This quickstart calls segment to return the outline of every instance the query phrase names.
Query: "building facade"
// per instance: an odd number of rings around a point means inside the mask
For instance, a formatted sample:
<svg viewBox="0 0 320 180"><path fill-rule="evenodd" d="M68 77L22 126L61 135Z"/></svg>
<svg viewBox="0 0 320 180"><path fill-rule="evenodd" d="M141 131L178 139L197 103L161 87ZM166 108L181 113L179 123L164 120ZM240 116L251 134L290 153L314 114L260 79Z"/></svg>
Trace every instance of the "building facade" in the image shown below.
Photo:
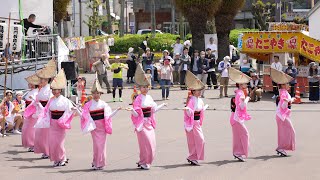
<svg viewBox="0 0 320 180"><path fill-rule="evenodd" d="M319 29L320 25L320 2L318 2L310 11L308 15L309 21L309 35L313 38L320 40L320 33Z"/></svg>

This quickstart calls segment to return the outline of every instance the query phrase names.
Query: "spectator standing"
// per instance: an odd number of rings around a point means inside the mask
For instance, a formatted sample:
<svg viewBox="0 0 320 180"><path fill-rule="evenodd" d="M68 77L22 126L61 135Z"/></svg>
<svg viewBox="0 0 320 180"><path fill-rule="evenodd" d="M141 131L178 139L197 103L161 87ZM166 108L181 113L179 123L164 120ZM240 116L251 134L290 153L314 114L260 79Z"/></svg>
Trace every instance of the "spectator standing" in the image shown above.
<svg viewBox="0 0 320 180"><path fill-rule="evenodd" d="M164 50L163 53L163 55L159 61L162 65L163 64L165 59L168 59L170 62L170 64L174 64L174 61L170 55L169 51L168 50Z"/></svg>
<svg viewBox="0 0 320 180"><path fill-rule="evenodd" d="M128 85L130 83L134 83L133 80L135 74L136 68L136 57L133 52L134 50L135 49L131 47L128 49L128 53L127 58L129 59L125 62L128 64L128 68L129 68L127 72L127 81Z"/></svg>
<svg viewBox="0 0 320 180"><path fill-rule="evenodd" d="M95 73L96 71L98 78L98 80L102 88L102 82L106 83L107 91L108 94L111 93L111 89L110 85L108 81L107 74L107 69L111 68L110 67L110 64L106 54L102 54L100 60L99 60L94 63L93 64L92 68Z"/></svg>
<svg viewBox="0 0 320 180"><path fill-rule="evenodd" d="M178 53L181 54L183 53L183 44L180 43L180 39L181 41L180 37L177 37L176 39L176 43L171 46L173 49L173 53L176 54Z"/></svg>
<svg viewBox="0 0 320 180"><path fill-rule="evenodd" d="M214 54L212 54L212 50L209 48L207 48L206 51L206 60L207 58L209 63L210 69L208 71L208 75L207 82L206 82L208 86L208 87L210 90L213 84L215 90L216 88L217 90L218 86L216 72L215 73L216 65L216 59ZM212 85L211 83L212 81Z"/></svg>
<svg viewBox="0 0 320 180"><path fill-rule="evenodd" d="M252 67L250 60L244 59L243 59L241 64L240 65L240 71L249 76L250 76L250 70Z"/></svg>
<svg viewBox="0 0 320 180"><path fill-rule="evenodd" d="M206 84L208 75L207 72L210 68L209 64L208 59L205 58L205 52L203 51L200 52L200 57L197 61L197 68L198 70L196 76L197 74L198 79L202 81L203 84ZM201 97L204 98L204 94L205 88L201 90Z"/></svg>
<svg viewBox="0 0 320 180"><path fill-rule="evenodd" d="M223 61L220 62L218 66L218 70L221 74L220 83L220 98L224 97L223 96L223 90L224 92L225 97L228 97L228 89L229 75L228 68L232 67L231 66L230 62L230 58L229 56L225 56L223 60Z"/></svg>
<svg viewBox="0 0 320 180"><path fill-rule="evenodd" d="M190 40L186 40L184 43L184 46L188 48L188 54L191 58L193 56L194 52L194 48L193 48Z"/></svg>
<svg viewBox="0 0 320 180"><path fill-rule="evenodd" d="M191 60L191 58L188 53L189 53L189 51L188 47L185 47L183 51L183 55L181 56L180 73L180 87L182 90L186 90L187 89L185 85L185 78L187 70L191 69L190 68Z"/></svg>
<svg viewBox="0 0 320 180"><path fill-rule="evenodd" d="M36 19L36 15L34 14L30 14L28 18L23 19L23 23L25 31L25 35L27 36L27 31L28 31L30 27L35 28L43 28L44 26L32 24L34 23Z"/></svg>
<svg viewBox="0 0 320 180"><path fill-rule="evenodd" d="M311 62L310 64L308 77L309 83L309 100L315 103L317 103L319 100L319 77L318 66L315 62Z"/></svg>
<svg viewBox="0 0 320 180"><path fill-rule="evenodd" d="M282 71L283 68L281 63L279 61L279 56L275 55L274 57L274 61L271 65L271 68L275 69L279 71ZM277 82L276 84L273 80L272 82L273 88L274 97L273 95L272 99L275 99L279 94L278 87Z"/></svg>
<svg viewBox="0 0 320 180"><path fill-rule="evenodd" d="M179 69L181 61L180 58L180 54L178 53L176 53L174 58L173 71L173 83L176 84L181 84L179 83L180 79L180 74Z"/></svg>
<svg viewBox="0 0 320 180"><path fill-rule="evenodd" d="M213 37L210 37L208 45L207 43L205 48L207 49L210 48L211 49L211 53L214 54L214 55L217 60L218 56L218 52L217 45L216 45Z"/></svg>
<svg viewBox="0 0 320 180"><path fill-rule="evenodd" d="M117 56L115 58L115 64L114 62L111 66L111 70L113 73L113 102L117 101L115 99L116 93L116 89L119 88L119 101L121 102L123 101L122 98L123 83L122 74L122 69L128 69L128 68L125 64L121 63L120 62L120 58L121 57Z"/></svg>
<svg viewBox="0 0 320 180"><path fill-rule="evenodd" d="M148 41L149 37L147 36L146 36L144 41L142 42L141 43L139 47L139 53L138 57L139 57L144 53L146 53L148 46Z"/></svg>
<svg viewBox="0 0 320 180"><path fill-rule="evenodd" d="M262 86L261 81L258 76L257 73L251 73L251 79L249 83L249 91L251 100L250 101L254 102L257 101L255 100L260 101L262 97Z"/></svg>
<svg viewBox="0 0 320 180"><path fill-rule="evenodd" d="M199 74L198 73L198 60L200 59L199 52L198 50L195 50L193 56L191 58L191 65L190 63L192 73L195 75Z"/></svg>
<svg viewBox="0 0 320 180"><path fill-rule="evenodd" d="M232 63L233 63L239 59L239 57L237 53L237 50L234 45L230 42L229 47L229 52L231 59Z"/></svg>
<svg viewBox="0 0 320 180"><path fill-rule="evenodd" d="M154 65L153 67L154 59L154 55L155 54L151 53L150 48L147 48L146 51L147 52L142 55L143 60L142 63L144 71L147 71L145 70L150 69L151 73L151 77L152 87L154 86Z"/></svg>
<svg viewBox="0 0 320 180"><path fill-rule="evenodd" d="M167 57L164 61L163 65L161 67L159 72L160 74L160 83L162 91L162 99L165 100L165 99L169 100L169 90L171 83L173 69L169 59Z"/></svg>
<svg viewBox="0 0 320 180"><path fill-rule="evenodd" d="M290 93L291 97L295 97L295 86L297 83L296 76L297 78L298 73L297 69L294 66L293 61L294 60L290 59L287 61L288 67L285 71L285 73L292 77L294 79L289 83L290 87Z"/></svg>

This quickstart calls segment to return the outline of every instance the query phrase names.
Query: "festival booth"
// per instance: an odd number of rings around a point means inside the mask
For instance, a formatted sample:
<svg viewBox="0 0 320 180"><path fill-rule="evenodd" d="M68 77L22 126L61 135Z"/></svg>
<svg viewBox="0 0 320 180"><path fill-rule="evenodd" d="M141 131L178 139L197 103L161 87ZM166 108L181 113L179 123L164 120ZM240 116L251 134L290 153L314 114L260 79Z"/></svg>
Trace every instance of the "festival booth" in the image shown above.
<svg viewBox="0 0 320 180"><path fill-rule="evenodd" d="M308 36L308 32L304 31L267 31L262 32L247 32L240 35L241 41L239 48L240 48L242 53L244 53L251 57L264 62L261 70L263 74L264 91L272 91L272 81L270 77L270 66L273 61L273 56L277 54L280 58L280 61L283 66L284 71L287 67L287 63L286 63L289 58L293 59L295 66L298 70L298 76L297 78L298 86L300 86L300 92L304 93L308 92L308 88L305 87L308 86L308 80L307 78L309 69L308 64L313 61L320 62L320 41L314 39ZM284 30L280 28L276 28L276 30Z"/></svg>

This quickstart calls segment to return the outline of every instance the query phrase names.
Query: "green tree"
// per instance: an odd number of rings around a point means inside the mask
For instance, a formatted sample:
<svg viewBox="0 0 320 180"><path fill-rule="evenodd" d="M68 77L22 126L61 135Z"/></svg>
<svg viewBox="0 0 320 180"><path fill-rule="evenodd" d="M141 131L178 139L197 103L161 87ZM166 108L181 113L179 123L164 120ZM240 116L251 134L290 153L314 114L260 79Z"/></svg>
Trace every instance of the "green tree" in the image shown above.
<svg viewBox="0 0 320 180"><path fill-rule="evenodd" d="M107 23L108 31L107 29L108 34L113 34L112 26L111 15L110 8L110 4L109 0L106 0L106 7L107 13L107 17L108 25Z"/></svg>
<svg viewBox="0 0 320 180"><path fill-rule="evenodd" d="M230 42L229 38L230 32L233 26L234 18L239 11L241 9L245 2L245 0L224 0L215 16L216 32L217 32L218 42L218 50L219 60L223 59L223 57L228 55L229 57L229 46Z"/></svg>
<svg viewBox="0 0 320 180"><path fill-rule="evenodd" d="M204 35L207 31L207 22L212 20L212 19L220 6L222 0L174 0L176 7L181 11L183 15L189 23L190 29L192 33L192 37L193 47L200 50L204 49L205 46Z"/></svg>
<svg viewBox="0 0 320 180"><path fill-rule="evenodd" d="M53 3L54 20L54 21L58 23L58 26L61 31L62 23L63 19L67 16L67 9L70 2L70 0L54 0ZM64 26L64 32L67 32L66 28L68 27L66 26Z"/></svg>
<svg viewBox="0 0 320 180"><path fill-rule="evenodd" d="M268 22L273 22L274 20L275 12L276 8L276 4L275 3L271 4L270 2L266 3L264 3L260 0L258 0L258 1L252 4L252 13L256 21L256 25L259 30L264 31L268 30Z"/></svg>
<svg viewBox="0 0 320 180"><path fill-rule="evenodd" d="M88 17L88 21L84 21L85 24L87 24L90 30L90 35L95 36L96 36L97 31L101 26L102 22L104 21L105 17L101 15L99 15L99 8L100 6L104 8L105 7L101 1L102 0L92 0L87 2L87 8L91 9L92 11L92 15L85 15Z"/></svg>

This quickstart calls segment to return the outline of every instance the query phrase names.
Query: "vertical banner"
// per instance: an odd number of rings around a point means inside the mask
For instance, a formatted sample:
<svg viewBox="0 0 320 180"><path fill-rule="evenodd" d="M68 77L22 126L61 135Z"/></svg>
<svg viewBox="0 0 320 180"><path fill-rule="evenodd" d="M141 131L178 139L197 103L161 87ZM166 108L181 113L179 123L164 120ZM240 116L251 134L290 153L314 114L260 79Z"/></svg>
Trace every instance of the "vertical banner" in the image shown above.
<svg viewBox="0 0 320 180"><path fill-rule="evenodd" d="M7 42L8 30L8 25L4 23L0 23L0 50L4 50L6 46Z"/></svg>
<svg viewBox="0 0 320 180"><path fill-rule="evenodd" d="M23 34L22 26L20 25L13 25L11 26L10 35L10 48L12 52L19 52L21 51L22 43L22 32Z"/></svg>

